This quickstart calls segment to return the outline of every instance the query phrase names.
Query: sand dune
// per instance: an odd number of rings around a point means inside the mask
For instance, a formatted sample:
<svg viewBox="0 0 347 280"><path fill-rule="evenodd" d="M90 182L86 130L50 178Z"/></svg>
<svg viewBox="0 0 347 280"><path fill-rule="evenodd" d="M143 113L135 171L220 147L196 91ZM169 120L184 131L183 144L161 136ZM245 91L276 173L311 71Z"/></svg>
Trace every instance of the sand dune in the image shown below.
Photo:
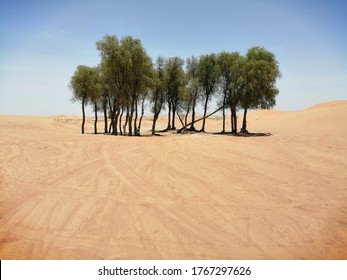
<svg viewBox="0 0 347 280"><path fill-rule="evenodd" d="M0 116L0 167L0 259L347 259L347 101L336 101L317 105L302 111L292 112L270 111L257 111L249 114L249 130L255 132L271 132L271 137L237 137L210 133L181 135L167 133L162 137L115 137L106 135L80 134L80 118L75 116L32 117L16 116ZM207 132L220 132L222 121L219 116L207 121ZM144 133L148 133L151 123L149 118L143 124ZM87 132L92 132L93 120L87 121ZM161 118L158 128L165 128L165 118ZM99 131L104 127L100 122Z"/></svg>

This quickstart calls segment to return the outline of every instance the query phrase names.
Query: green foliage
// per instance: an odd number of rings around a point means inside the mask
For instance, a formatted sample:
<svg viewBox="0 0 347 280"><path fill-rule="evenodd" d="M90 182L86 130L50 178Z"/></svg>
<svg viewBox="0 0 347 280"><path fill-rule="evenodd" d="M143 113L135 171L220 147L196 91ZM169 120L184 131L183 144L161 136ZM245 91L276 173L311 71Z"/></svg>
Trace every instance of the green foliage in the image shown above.
<svg viewBox="0 0 347 280"><path fill-rule="evenodd" d="M210 54L208 55L204 55L200 56L200 57L197 69L197 75L199 83L201 87L204 91L206 96L207 95L213 94L216 88L220 75L220 70L219 66L217 62L217 58L216 54Z"/></svg>
<svg viewBox="0 0 347 280"><path fill-rule="evenodd" d="M192 57L187 59L186 64L186 73L187 85L191 98L196 100L199 98L200 86L198 74L199 59L193 56Z"/></svg>
<svg viewBox="0 0 347 280"><path fill-rule="evenodd" d="M220 85L222 92L226 95L227 101L231 106L236 108L238 104L238 100L239 100L243 90L245 78L244 76L245 72L244 70L245 62L245 58L240 55L240 54L236 52L231 53L223 52L218 55L217 60L219 66L220 72Z"/></svg>
<svg viewBox="0 0 347 280"><path fill-rule="evenodd" d="M185 84L185 73L183 69L184 60L178 57L173 57L166 60L164 70L164 82L168 96L169 99L174 100L172 101L178 100L180 90Z"/></svg>
<svg viewBox="0 0 347 280"><path fill-rule="evenodd" d="M198 80L204 96L205 101L204 102L204 117L206 116L208 103L211 97L215 92L217 88L219 80L220 74L220 70L219 66L217 62L217 56L214 54L210 54L208 55L204 55L200 56L200 57L197 69L197 74ZM202 123L201 131L205 132L205 117Z"/></svg>
<svg viewBox="0 0 347 280"><path fill-rule="evenodd" d="M245 78L246 84L243 96L241 102L243 108L254 108L269 109L275 106L276 102L276 97L279 92L276 86L277 79L281 77L279 66L274 54L261 47L255 47L248 50L246 57Z"/></svg>
<svg viewBox="0 0 347 280"><path fill-rule="evenodd" d="M165 95L165 80L164 73L165 61L163 57L159 56L156 61L154 73L153 71L153 78L152 82L153 86L153 91L152 91L150 96L150 100L153 105L152 106L152 111L154 114L158 114L164 107Z"/></svg>
<svg viewBox="0 0 347 280"><path fill-rule="evenodd" d="M192 56L186 60L186 69L184 70L184 60L179 57L164 58L159 56L154 66L151 59L139 39L128 36L119 40L115 35L107 35L95 44L101 56L101 62L97 69L81 65L77 69L71 78L69 86L73 92L72 101L82 101L82 105L93 104L95 110L110 111L109 116L117 123L117 117L123 109L127 110L127 120L131 134L132 115L136 114L133 127L137 127L136 123L138 103L143 108L144 102L147 98L152 104L152 112L157 116L167 103L172 114L173 128L175 112L185 113L185 121L191 109L194 122L195 108L197 100L204 100L204 116L206 116L207 107L212 95L219 93L218 98L223 110L223 117L227 107L231 108L234 129L237 124L236 110L240 108L249 109L269 109L276 105L276 97L279 92L275 84L280 75L279 66L274 54L261 47L256 47L249 49L246 55L242 56L236 52L225 52L202 55L198 58ZM118 124L113 123L115 130ZM205 119L203 119L203 131Z"/></svg>
<svg viewBox="0 0 347 280"><path fill-rule="evenodd" d="M87 66L81 65L77 67L77 68L74 74L71 78L69 86L72 91L73 91L73 95L72 99L75 101L81 101L85 100L85 104L89 103L89 102L93 103L100 99L101 93L101 85L99 73L98 69L89 67Z"/></svg>
<svg viewBox="0 0 347 280"><path fill-rule="evenodd" d="M112 95L117 98L118 104L129 104L137 97L139 93L146 91L148 87L153 86L153 68L151 60L142 45L140 39L135 39L129 36L123 38L119 41L117 37L107 35L102 40L97 42L96 45L100 53L102 61L101 65L105 78L105 82Z"/></svg>

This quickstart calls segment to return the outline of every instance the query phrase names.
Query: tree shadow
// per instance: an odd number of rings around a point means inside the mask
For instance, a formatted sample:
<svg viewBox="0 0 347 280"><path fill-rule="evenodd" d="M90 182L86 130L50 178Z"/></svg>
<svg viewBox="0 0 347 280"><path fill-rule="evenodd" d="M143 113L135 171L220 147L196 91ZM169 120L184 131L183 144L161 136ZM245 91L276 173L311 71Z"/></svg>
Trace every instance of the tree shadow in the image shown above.
<svg viewBox="0 0 347 280"><path fill-rule="evenodd" d="M107 135L110 133L98 132L96 134L93 132L85 132L82 134L81 132L82 136L83 134L86 135Z"/></svg>
<svg viewBox="0 0 347 280"><path fill-rule="evenodd" d="M137 136L142 138L143 137L164 137L167 135L158 134L160 133L157 133L153 134L147 134L143 135L139 135Z"/></svg>
<svg viewBox="0 0 347 280"><path fill-rule="evenodd" d="M245 133L241 132L236 133L228 132L209 132L197 130L185 130L179 133L175 130L170 130L162 131L164 130L160 130L155 132L155 134L134 135L130 137L166 137L167 135L160 133L169 133L177 135L191 135L195 134L216 135L224 136L245 137L259 137L272 136L272 134L270 133L256 132L249 132ZM128 137L130 135L121 134L115 135L111 133L98 132L97 134L93 132L85 132L84 134L86 135L100 135Z"/></svg>
<svg viewBox="0 0 347 280"><path fill-rule="evenodd" d="M259 137L272 136L272 134L271 133L255 132L246 132L248 133L240 132L236 133L228 132L216 132L218 133L213 133L211 134L218 135L234 136L237 137Z"/></svg>

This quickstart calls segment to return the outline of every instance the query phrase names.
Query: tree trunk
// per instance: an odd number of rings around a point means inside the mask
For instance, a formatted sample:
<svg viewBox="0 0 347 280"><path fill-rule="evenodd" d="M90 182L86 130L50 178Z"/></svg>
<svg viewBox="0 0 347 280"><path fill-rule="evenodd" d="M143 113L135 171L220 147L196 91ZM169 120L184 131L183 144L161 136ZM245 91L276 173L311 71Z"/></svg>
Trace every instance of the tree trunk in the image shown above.
<svg viewBox="0 0 347 280"><path fill-rule="evenodd" d="M155 113L153 118L152 129L152 135L155 135L156 122L159 116L159 113Z"/></svg>
<svg viewBox="0 0 347 280"><path fill-rule="evenodd" d="M113 135L117 135L118 134L117 131L117 125L118 119L117 112L115 111L120 111L116 109L117 105L116 107L116 102L114 99L113 110L112 125L112 133Z"/></svg>
<svg viewBox="0 0 347 280"><path fill-rule="evenodd" d="M111 119L109 127L108 132L112 134L114 132L112 131L113 125L113 119Z"/></svg>
<svg viewBox="0 0 347 280"><path fill-rule="evenodd" d="M94 134L97 134L97 122L98 118L97 111L97 104L95 101L94 105L95 115L94 130Z"/></svg>
<svg viewBox="0 0 347 280"><path fill-rule="evenodd" d="M119 119L119 125L120 135L123 135L122 126L122 119L124 110L124 106L122 106L121 111L121 113Z"/></svg>
<svg viewBox="0 0 347 280"><path fill-rule="evenodd" d="M180 123L181 121L182 127L185 126L185 125L182 118L181 117L177 111L177 116L178 116Z"/></svg>
<svg viewBox="0 0 347 280"><path fill-rule="evenodd" d="M187 125L188 121L188 118L189 112L187 109L184 120L184 125Z"/></svg>
<svg viewBox="0 0 347 280"><path fill-rule="evenodd" d="M233 112L231 109L231 133L234 133L235 130L234 125L234 121Z"/></svg>
<svg viewBox="0 0 347 280"><path fill-rule="evenodd" d="M192 109L192 117L190 130L192 131L196 131L194 124L195 122L195 111L196 101L196 97L193 102Z"/></svg>
<svg viewBox="0 0 347 280"><path fill-rule="evenodd" d="M134 108L130 107L130 112L128 116L128 136L132 136L133 135L132 130L132 123L133 113L133 109Z"/></svg>
<svg viewBox="0 0 347 280"><path fill-rule="evenodd" d="M223 117L223 124L222 133L225 133L226 120L225 111L225 106L224 106L222 111ZM225 104L226 100L226 92L224 92L223 104Z"/></svg>
<svg viewBox="0 0 347 280"><path fill-rule="evenodd" d="M114 120L113 129L113 134L117 136L118 134L118 121L120 113L120 109L118 108L116 111Z"/></svg>
<svg viewBox="0 0 347 280"><path fill-rule="evenodd" d="M153 118L152 127L151 132L152 130L152 135L155 135L155 132L156 122L158 118L160 111L159 109L157 112L158 100L158 90L156 90L155 95L154 104L153 108L154 114Z"/></svg>
<svg viewBox="0 0 347 280"><path fill-rule="evenodd" d="M119 109L114 109L114 116L113 123L112 134L116 136L118 135L118 123Z"/></svg>
<svg viewBox="0 0 347 280"><path fill-rule="evenodd" d="M202 120L203 120L202 129L201 127L201 132L205 132L205 124L207 109L208 102L209 96L209 94L206 94L206 98L204 108L204 113L203 117L204 116Z"/></svg>
<svg viewBox="0 0 347 280"><path fill-rule="evenodd" d="M144 114L144 108L145 98L143 98L141 106L141 114L138 127L137 131L138 129L138 134L136 135L140 136L140 133L142 121Z"/></svg>
<svg viewBox="0 0 347 280"><path fill-rule="evenodd" d="M174 130L176 129L175 124L175 118L177 106L173 104L172 107L172 124L171 129Z"/></svg>
<svg viewBox="0 0 347 280"><path fill-rule="evenodd" d="M113 128L114 114L115 107L111 105L113 104L112 103L109 95L107 95L107 98L110 110L111 115L111 119L109 129L109 133L112 133L113 135L113 131L111 131L111 128Z"/></svg>
<svg viewBox="0 0 347 280"><path fill-rule="evenodd" d="M133 128L132 124L133 118L135 107L136 98L133 95L133 98L130 110L131 110L130 113L128 126L129 126L128 130L129 128L128 134L129 136L133 136L134 135L133 132Z"/></svg>
<svg viewBox="0 0 347 280"><path fill-rule="evenodd" d="M194 100L190 99L188 103L187 109L186 112L184 121L184 125L187 125L188 121L188 117L190 110L192 101Z"/></svg>
<svg viewBox="0 0 347 280"><path fill-rule="evenodd" d="M232 133L237 134L237 115L236 110L234 107L233 114L233 123L234 131L233 129Z"/></svg>
<svg viewBox="0 0 347 280"><path fill-rule="evenodd" d="M158 118L158 116L156 116L156 113L153 118L152 127L151 132L152 130L152 135L155 135L155 132L156 122Z"/></svg>
<svg viewBox="0 0 347 280"><path fill-rule="evenodd" d="M234 122L235 134L237 134L238 126L238 119L236 111L235 110L234 117Z"/></svg>
<svg viewBox="0 0 347 280"><path fill-rule="evenodd" d="M82 134L84 134L85 118L85 107L84 109L85 105L85 98L83 98L82 103L82 124L81 131L82 129Z"/></svg>
<svg viewBox="0 0 347 280"><path fill-rule="evenodd" d="M135 112L134 127L134 135L137 136L138 134L138 128L137 124L138 114L138 102L135 102Z"/></svg>
<svg viewBox="0 0 347 280"><path fill-rule="evenodd" d="M127 106L126 111L127 109L126 114L126 119L125 123L123 127L123 134L126 135L127 135L126 130L127 125L129 120L129 106Z"/></svg>
<svg viewBox="0 0 347 280"><path fill-rule="evenodd" d="M111 119L109 127L109 133L113 134L112 127L113 129L113 119Z"/></svg>
<svg viewBox="0 0 347 280"><path fill-rule="evenodd" d="M168 126L167 126L166 130L170 130L171 128L171 103L169 100L168 105L168 110L169 108L168 113Z"/></svg>
<svg viewBox="0 0 347 280"><path fill-rule="evenodd" d="M183 131L189 126L190 126L195 123L199 121L203 120L209 117L222 109L224 105L220 107L211 113L207 115L206 116L196 120L195 121L190 123L185 126L184 125L181 129L177 130L177 133L181 133Z"/></svg>
<svg viewBox="0 0 347 280"><path fill-rule="evenodd" d="M107 103L105 100L103 104L104 118L104 131L105 135L108 131L107 132L108 127L108 123L107 112Z"/></svg>
<svg viewBox="0 0 347 280"><path fill-rule="evenodd" d="M242 133L244 133L248 134L247 127L247 119L246 121L247 113L247 107L245 108L244 109L243 122L241 130Z"/></svg>

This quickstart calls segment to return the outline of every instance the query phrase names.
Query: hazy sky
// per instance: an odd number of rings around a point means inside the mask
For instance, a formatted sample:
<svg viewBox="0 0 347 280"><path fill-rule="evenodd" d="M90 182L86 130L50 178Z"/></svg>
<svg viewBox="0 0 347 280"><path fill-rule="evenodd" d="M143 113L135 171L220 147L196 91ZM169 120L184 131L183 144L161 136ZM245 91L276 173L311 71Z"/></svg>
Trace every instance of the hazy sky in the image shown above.
<svg viewBox="0 0 347 280"><path fill-rule="evenodd" d="M13 0L0 0L0 114L43 115L66 114L80 114L80 105L70 103L71 93L67 87L70 79L78 65L96 66L101 60L94 44L106 34L121 36L129 35L140 39L150 56L155 59L158 55L186 57L222 51L237 51L243 54L252 46L262 46L275 54L283 77L278 83L279 93L276 108L282 110L299 110L323 101L347 99L347 1L325 0L306 1L214 0L207 1L159 0L104 0L84 1L62 0L57 1Z"/></svg>

